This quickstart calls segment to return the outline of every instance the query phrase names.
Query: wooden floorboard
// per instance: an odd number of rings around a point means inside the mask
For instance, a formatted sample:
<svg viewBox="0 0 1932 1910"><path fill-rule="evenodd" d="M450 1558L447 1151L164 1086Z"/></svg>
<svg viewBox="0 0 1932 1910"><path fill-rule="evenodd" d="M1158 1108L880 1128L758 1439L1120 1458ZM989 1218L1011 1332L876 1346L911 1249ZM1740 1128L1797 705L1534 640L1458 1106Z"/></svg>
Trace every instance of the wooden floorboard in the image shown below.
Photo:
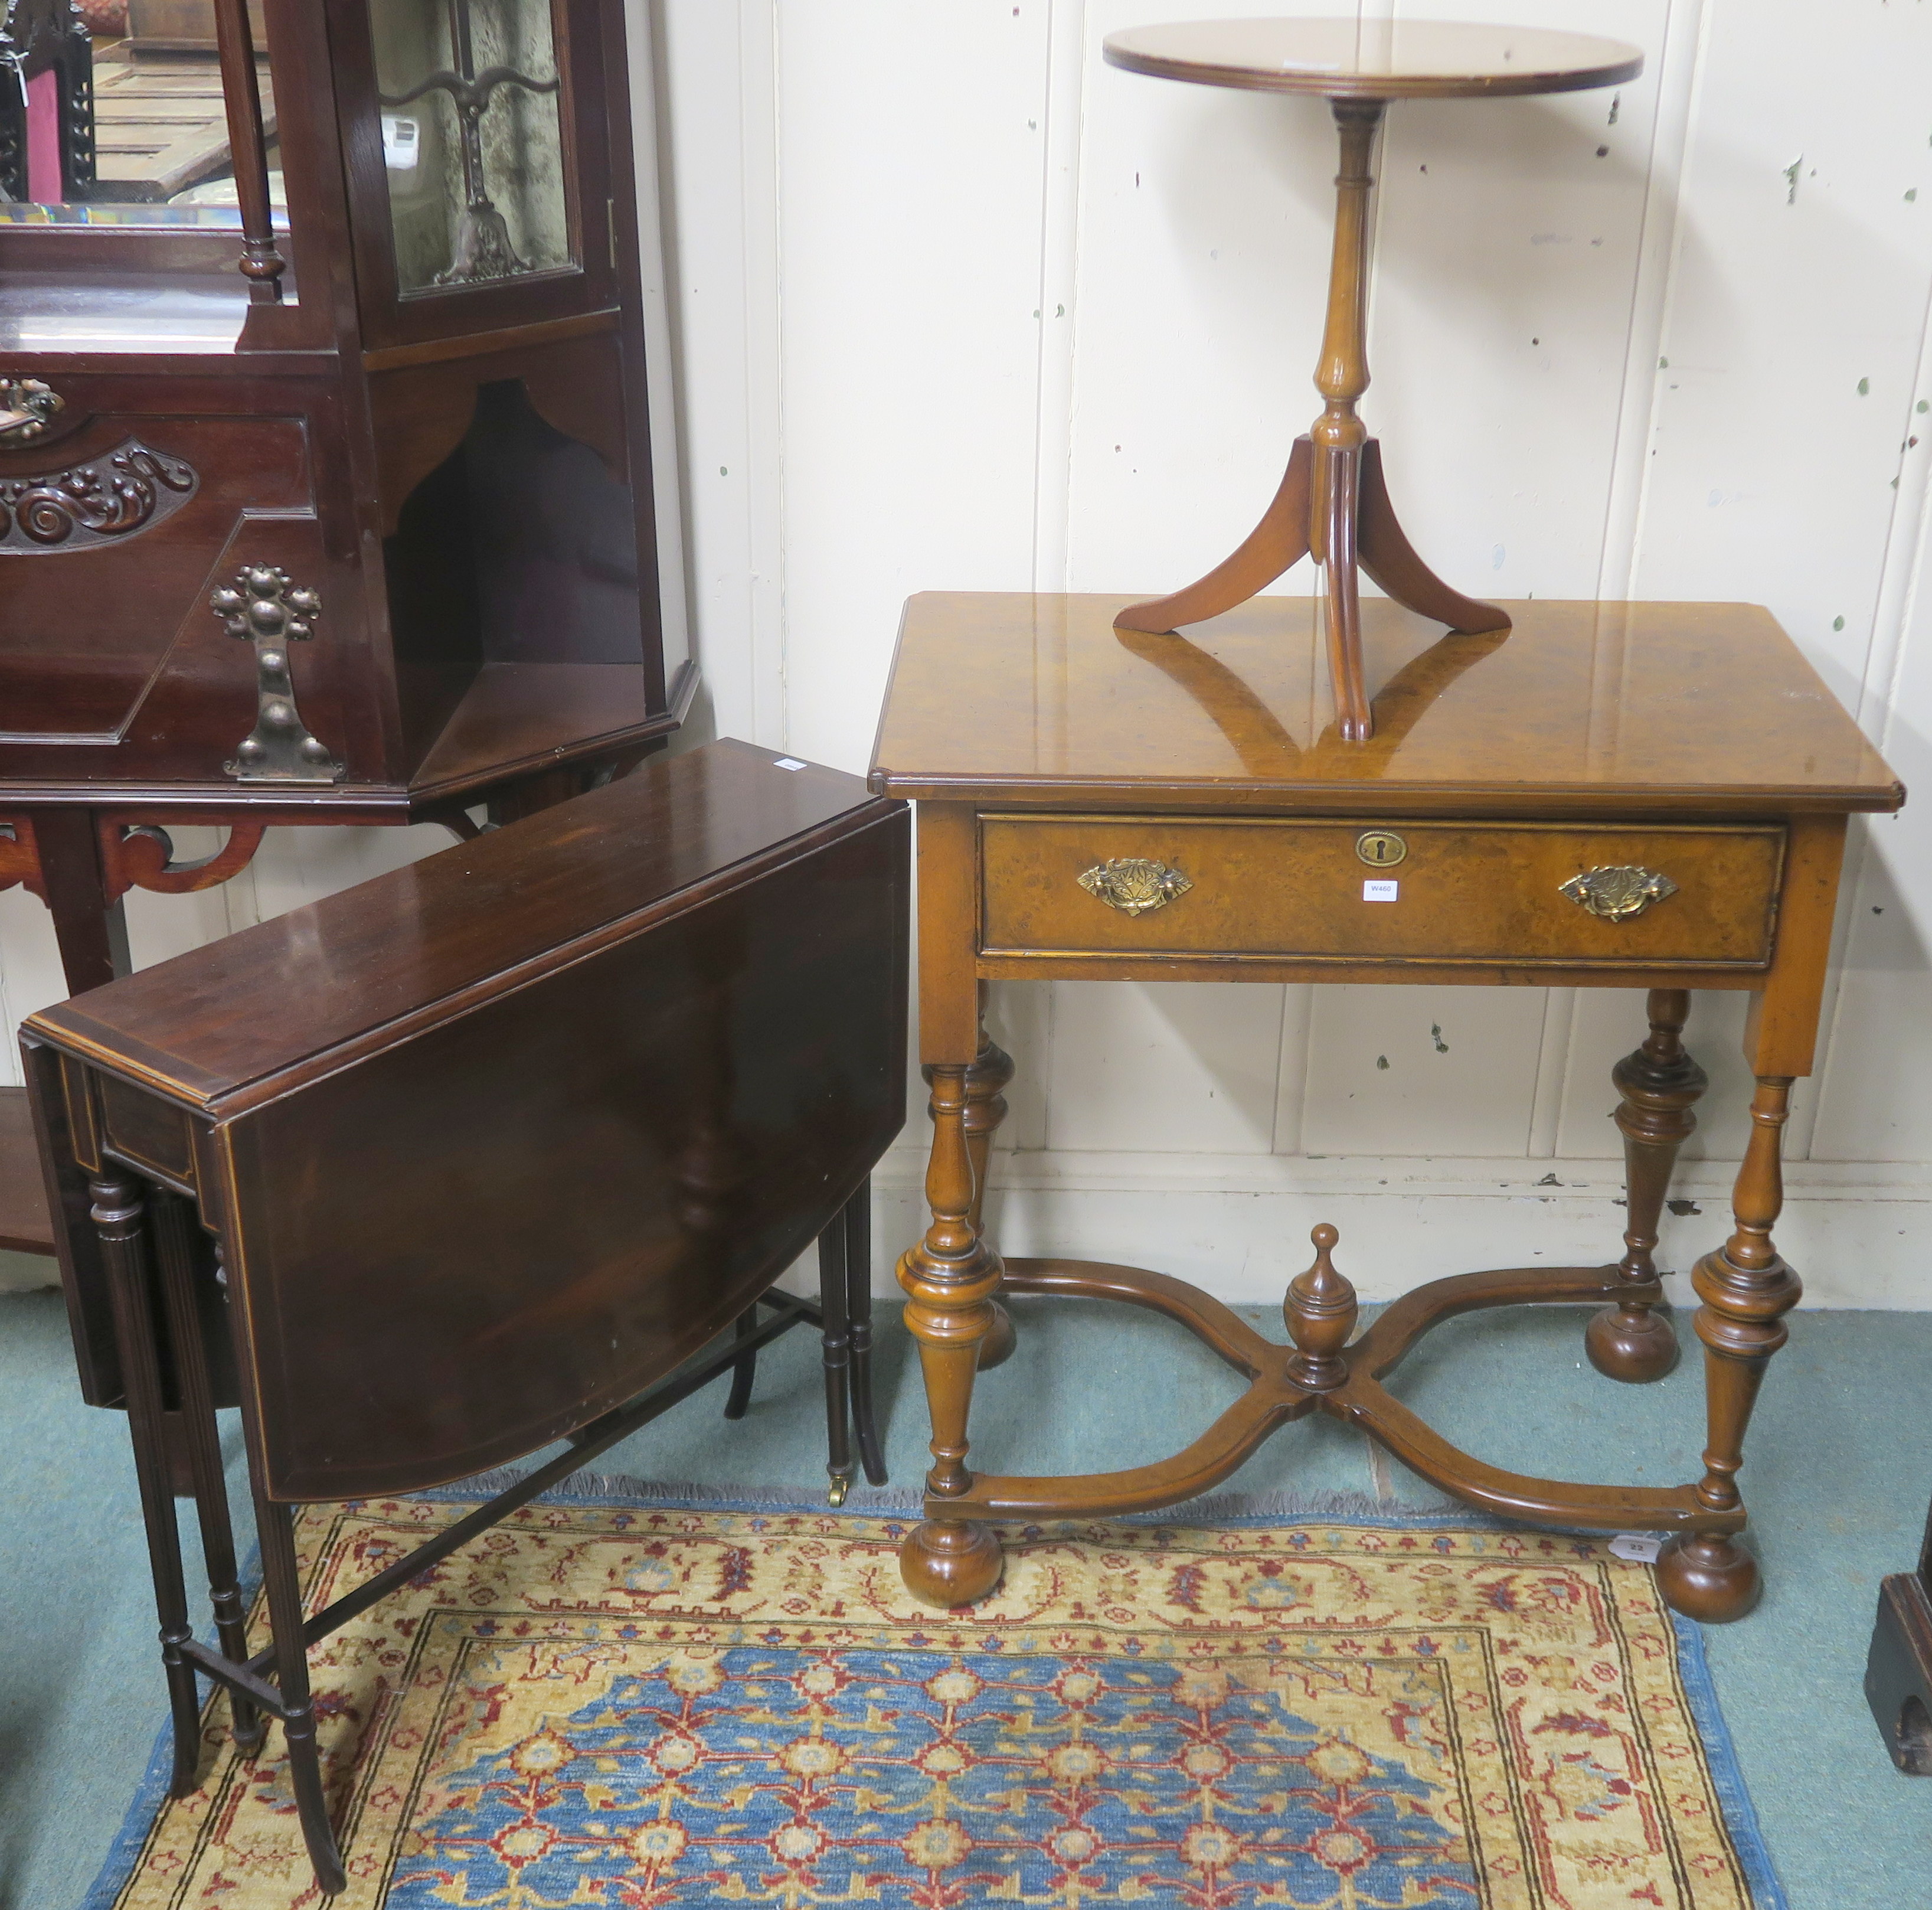
<svg viewBox="0 0 1932 1910"><path fill-rule="evenodd" d="M182 56L132 62L110 59L97 62L95 70L98 199L136 203L163 201L227 167L230 153L219 63L212 58ZM259 67L265 134L272 139L276 129L272 86L265 62Z"/></svg>

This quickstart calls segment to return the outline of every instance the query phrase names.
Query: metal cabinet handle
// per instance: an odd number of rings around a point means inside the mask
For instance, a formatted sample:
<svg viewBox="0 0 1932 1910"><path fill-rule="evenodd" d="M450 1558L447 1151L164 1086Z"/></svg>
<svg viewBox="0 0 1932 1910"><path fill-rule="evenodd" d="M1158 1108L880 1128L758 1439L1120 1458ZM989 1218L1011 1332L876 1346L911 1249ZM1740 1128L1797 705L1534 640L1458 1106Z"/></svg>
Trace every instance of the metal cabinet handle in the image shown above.
<svg viewBox="0 0 1932 1910"><path fill-rule="evenodd" d="M65 401L41 380L0 374L0 447L14 448L28 444L47 431L53 418L65 408Z"/></svg>
<svg viewBox="0 0 1932 1910"><path fill-rule="evenodd" d="M1592 914L1606 920L1618 921L1640 917L1653 902L1663 901L1678 892L1678 885L1664 874L1632 866L1600 866L1578 874L1562 884L1559 892Z"/></svg>
<svg viewBox="0 0 1932 1910"><path fill-rule="evenodd" d="M1080 885L1108 905L1134 917L1165 906L1190 890L1194 884L1181 871L1157 861L1142 858L1114 858L1087 869L1076 878Z"/></svg>

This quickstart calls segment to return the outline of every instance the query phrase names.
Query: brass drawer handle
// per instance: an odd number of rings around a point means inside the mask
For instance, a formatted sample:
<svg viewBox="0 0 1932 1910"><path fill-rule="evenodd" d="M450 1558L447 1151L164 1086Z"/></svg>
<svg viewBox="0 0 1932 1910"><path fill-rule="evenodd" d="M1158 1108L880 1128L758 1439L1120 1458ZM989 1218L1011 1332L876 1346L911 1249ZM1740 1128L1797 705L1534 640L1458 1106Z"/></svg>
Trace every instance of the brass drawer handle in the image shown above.
<svg viewBox="0 0 1932 1910"><path fill-rule="evenodd" d="M1640 917L1653 902L1664 900L1678 892L1678 885L1666 875L1634 866L1601 866L1576 875L1561 885L1561 893L1594 915L1606 920L1618 921Z"/></svg>
<svg viewBox="0 0 1932 1910"><path fill-rule="evenodd" d="M47 431L53 418L64 408L64 400L41 380L0 374L0 448L14 448L32 442Z"/></svg>
<svg viewBox="0 0 1932 1910"><path fill-rule="evenodd" d="M1194 884L1180 870L1156 861L1141 858L1112 859L1086 870L1077 878L1080 885L1109 906L1135 917L1162 907L1190 890Z"/></svg>

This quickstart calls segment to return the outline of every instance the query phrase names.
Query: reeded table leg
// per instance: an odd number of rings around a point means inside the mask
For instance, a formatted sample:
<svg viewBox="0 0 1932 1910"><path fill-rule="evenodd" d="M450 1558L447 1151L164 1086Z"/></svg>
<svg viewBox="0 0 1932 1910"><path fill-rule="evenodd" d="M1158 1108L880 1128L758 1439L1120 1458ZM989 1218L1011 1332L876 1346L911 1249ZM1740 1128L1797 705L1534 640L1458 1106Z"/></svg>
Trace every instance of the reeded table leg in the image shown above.
<svg viewBox="0 0 1932 1910"><path fill-rule="evenodd" d="M224 1470L196 1298L193 1223L189 1204L175 1195L157 1194L151 1201L166 1320L175 1357L181 1417L185 1432L219 1647L223 1655L238 1664L248 1659L246 1612L239 1586ZM266 1721L257 1708L238 1692L229 1693L232 1734L239 1747L250 1753L260 1748L266 1735Z"/></svg>
<svg viewBox="0 0 1932 1910"><path fill-rule="evenodd" d="M968 1127L968 1066L937 1063L930 1068L934 1135L926 1188L932 1222L920 1243L908 1251L898 1263L898 1278L908 1296L907 1327L918 1343L932 1430L933 1465L926 1479L929 1497L956 1497L969 1489L968 1425L974 1383L983 1342L992 1329L1002 1266L973 1224L976 1181ZM901 1551L901 1573L909 1590L923 1602L947 1608L971 1603L994 1588L1004 1569L999 1545L988 1526L940 1516L928 1519L909 1535Z"/></svg>
<svg viewBox="0 0 1932 1910"><path fill-rule="evenodd" d="M1669 1322L1653 1311L1664 1297L1654 1260L1661 1212L1678 1149L1696 1127L1693 1106L1708 1086L1707 1076L1682 1047L1679 1037L1688 1016L1689 998L1686 990L1653 990L1648 995L1649 1035L1640 1047L1616 1065L1612 1077L1622 1098L1615 1117L1624 1141L1628 1207L1622 1271L1632 1282L1642 1282L1647 1290L1625 1297L1594 1317L1586 1333L1586 1348L1593 1366L1610 1378L1630 1383L1653 1381L1671 1371L1678 1357L1676 1337Z"/></svg>
<svg viewBox="0 0 1932 1910"><path fill-rule="evenodd" d="M130 1434L156 1599L164 1669L169 1694L172 1736L171 1793L180 1797L194 1790L198 1776L200 1728L196 1672L182 1648L192 1638L163 1419L164 1402L144 1233L145 1200L142 1184L130 1175L112 1172L90 1182L91 1212L107 1273Z"/></svg>
<svg viewBox="0 0 1932 1910"><path fill-rule="evenodd" d="M1751 1108L1752 1132L1733 1194L1736 1230L1725 1247L1702 1258L1694 1271L1693 1281L1702 1302L1695 1325L1705 1347L1708 1443L1703 1456L1706 1473L1696 1489L1700 1502L1714 1511L1736 1511L1742 1507L1736 1483L1747 1428L1766 1366L1789 1335L1782 1318L1802 1295L1799 1279L1774 1249L1770 1233L1782 1208L1780 1134L1788 1114L1790 1077L1760 1076ZM1672 1539L1658 1560L1658 1580L1667 1599L1677 1610L1708 1623L1741 1617L1753 1607L1761 1589L1758 1568L1750 1554L1729 1535L1698 1533Z"/></svg>

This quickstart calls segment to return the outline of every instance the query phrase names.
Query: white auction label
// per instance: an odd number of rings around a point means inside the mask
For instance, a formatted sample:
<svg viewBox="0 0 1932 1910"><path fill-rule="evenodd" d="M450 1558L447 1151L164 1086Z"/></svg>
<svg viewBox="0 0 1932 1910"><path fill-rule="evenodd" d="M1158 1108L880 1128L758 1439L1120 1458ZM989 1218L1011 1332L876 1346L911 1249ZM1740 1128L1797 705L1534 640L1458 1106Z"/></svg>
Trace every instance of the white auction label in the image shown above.
<svg viewBox="0 0 1932 1910"><path fill-rule="evenodd" d="M774 766L782 770L790 771L801 770L808 765L804 761L790 757L782 757L776 760Z"/></svg>
<svg viewBox="0 0 1932 1910"><path fill-rule="evenodd" d="M385 115L381 119L386 164L389 170L416 170L420 161L420 123L414 119Z"/></svg>
<svg viewBox="0 0 1932 1910"><path fill-rule="evenodd" d="M1394 902L1398 899L1399 881L1388 879L1368 879L1363 884L1363 900L1368 902Z"/></svg>
<svg viewBox="0 0 1932 1910"><path fill-rule="evenodd" d="M1648 1563L1655 1562L1666 1541L1664 1535L1640 1533L1620 1533L1610 1539L1609 1548L1615 1557L1629 1561Z"/></svg>

